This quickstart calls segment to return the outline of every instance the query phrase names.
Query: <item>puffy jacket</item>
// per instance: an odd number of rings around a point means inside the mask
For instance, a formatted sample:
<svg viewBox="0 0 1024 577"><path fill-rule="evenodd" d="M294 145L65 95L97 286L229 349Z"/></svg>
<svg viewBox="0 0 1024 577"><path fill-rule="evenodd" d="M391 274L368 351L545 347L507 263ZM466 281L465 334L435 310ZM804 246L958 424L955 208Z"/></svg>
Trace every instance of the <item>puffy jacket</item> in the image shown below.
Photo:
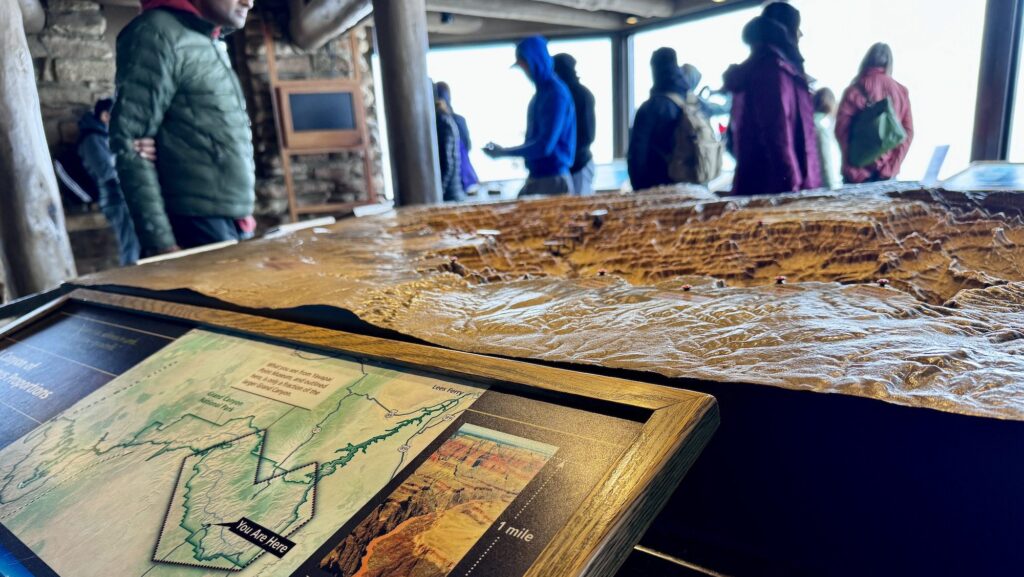
<svg viewBox="0 0 1024 577"><path fill-rule="evenodd" d="M543 37L533 36L524 40L517 45L516 56L527 64L531 81L535 84L536 92L530 102L528 110L526 140L521 146L503 149L502 156L516 156L523 157L531 178L542 178L567 173L575 158L576 146L576 122L575 109L570 91L553 71L553 61L547 49L547 42Z"/></svg>
<svg viewBox="0 0 1024 577"><path fill-rule="evenodd" d="M250 125L240 84L232 69L225 44L218 39L219 30L212 24L188 12L161 8L144 12L123 30L117 40L117 98L112 114L110 137L123 190L144 250L161 250L176 244L167 215L240 218L252 215L254 204L255 169ZM158 159L155 166L134 153L133 140L147 136L156 139Z"/></svg>
<svg viewBox="0 0 1024 577"><path fill-rule="evenodd" d="M913 140L914 130L908 89L893 79L881 68L868 68L844 93L838 111L835 132L843 153L843 175L846 181L852 183L865 182L873 177L888 180L897 176ZM878 159L873 165L863 168L850 165L846 162L847 148L850 138L851 125L854 117L868 106L864 91L876 102L889 97L896 113L907 134L907 138L901 144Z"/></svg>

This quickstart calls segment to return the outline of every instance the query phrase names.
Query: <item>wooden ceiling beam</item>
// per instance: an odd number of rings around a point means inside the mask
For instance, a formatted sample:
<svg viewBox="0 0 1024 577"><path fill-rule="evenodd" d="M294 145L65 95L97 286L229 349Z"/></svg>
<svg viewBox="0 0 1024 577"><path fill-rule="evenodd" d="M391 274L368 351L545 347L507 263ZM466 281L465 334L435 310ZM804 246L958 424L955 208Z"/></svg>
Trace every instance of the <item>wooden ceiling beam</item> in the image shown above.
<svg viewBox="0 0 1024 577"><path fill-rule="evenodd" d="M371 0L313 0L307 4L304 0L289 0L290 18L289 31L292 43L305 50L315 50L349 29L368 16L372 11Z"/></svg>
<svg viewBox="0 0 1024 577"><path fill-rule="evenodd" d="M480 17L461 15L453 15L451 21L445 22L441 12L427 12L427 29L430 34L443 34L462 35L471 34L480 31L484 26L484 20Z"/></svg>
<svg viewBox="0 0 1024 577"><path fill-rule="evenodd" d="M675 2L671 0L539 0L540 2L587 11L596 11L607 10L645 18L655 18L671 16L675 10Z"/></svg>
<svg viewBox="0 0 1024 577"><path fill-rule="evenodd" d="M45 25L46 17L45 10L39 0L18 0L21 12L25 34L36 34L42 31Z"/></svg>
<svg viewBox="0 0 1024 577"><path fill-rule="evenodd" d="M617 30L623 27L624 21L621 15L606 11L591 12L548 3L525 0L427 0L427 7L430 11L451 13L460 15L561 25L602 30Z"/></svg>

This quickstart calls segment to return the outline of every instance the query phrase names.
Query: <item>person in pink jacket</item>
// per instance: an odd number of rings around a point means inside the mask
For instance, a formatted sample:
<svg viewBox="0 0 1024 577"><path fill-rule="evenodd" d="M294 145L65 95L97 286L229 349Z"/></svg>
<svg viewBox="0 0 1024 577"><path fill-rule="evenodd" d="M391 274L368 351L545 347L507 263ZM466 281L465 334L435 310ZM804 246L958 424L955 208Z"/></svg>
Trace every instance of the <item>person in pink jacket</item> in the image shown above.
<svg viewBox="0 0 1024 577"><path fill-rule="evenodd" d="M846 183L858 183L888 180L896 177L911 145L914 135L912 115L908 89L892 78L893 58L891 48L886 43L876 43L868 51L861 65L859 75L844 92L836 120L835 133L842 150L843 160L842 174ZM873 103L880 101L887 97L891 100L895 112L907 134L907 138L898 146L883 155L867 168L850 165L848 158L848 148L852 123L857 114Z"/></svg>

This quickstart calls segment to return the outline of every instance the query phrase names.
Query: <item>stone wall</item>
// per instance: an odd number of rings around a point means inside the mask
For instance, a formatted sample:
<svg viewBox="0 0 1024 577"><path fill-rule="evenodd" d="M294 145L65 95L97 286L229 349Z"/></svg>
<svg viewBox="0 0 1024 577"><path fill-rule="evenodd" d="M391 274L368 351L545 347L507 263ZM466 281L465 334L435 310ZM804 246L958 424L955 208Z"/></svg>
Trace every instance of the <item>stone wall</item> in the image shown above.
<svg viewBox="0 0 1024 577"><path fill-rule="evenodd" d="M288 43L283 24L288 21L283 3L268 0L257 13L252 14L243 34L244 44L238 52L244 56L244 62L239 62L239 71L246 88L252 116L257 166L257 213L262 224L271 225L280 222L287 213L287 197L272 105L267 50L264 35L264 22L268 22L272 36L278 80L293 80L354 78L358 69L362 82L362 95L372 148L372 166L375 190L382 198L384 185L372 68L372 32L368 26L360 26L330 42L319 50L305 52ZM350 151L341 153L291 156L291 167L298 205L302 206L363 201L367 199L364 156L361 152ZM352 54L351 35L355 36L357 51Z"/></svg>
<svg viewBox="0 0 1024 577"><path fill-rule="evenodd" d="M357 54L351 53L349 35L341 36L318 51L303 52L291 46L284 35L288 15L282 0L269 0L252 12L245 30L228 37L236 69L245 88L253 127L257 169L257 217L263 229L287 220L288 210L281 159L274 122L263 32L263 19L271 23L280 79L352 78L358 66L363 78L363 98L374 151L373 171L378 194L383 195L383 176L376 118L376 106L371 65L372 39L370 29L362 26L351 32L358 40ZM126 23L125 9L102 6L91 0L48 0L46 28L39 34L27 37L35 66L43 120L51 152L55 158L74 149L78 136L77 121L98 99L114 95L115 56L112 39L119 30L108 30L108 22ZM363 156L357 152L293 157L292 168L300 204L343 203L366 199ZM112 231L99 219L77 214L68 216L73 223L72 246L81 275L118 265ZM107 10L121 11L108 20Z"/></svg>
<svg viewBox="0 0 1024 577"><path fill-rule="evenodd" d="M91 109L96 100L112 96L115 64L113 50L104 37L107 23L99 4L90 0L48 0L46 28L39 34L28 36L29 47L35 66L42 113L48 143L54 153L60 152L62 146L74 146L78 135L77 122L82 113Z"/></svg>

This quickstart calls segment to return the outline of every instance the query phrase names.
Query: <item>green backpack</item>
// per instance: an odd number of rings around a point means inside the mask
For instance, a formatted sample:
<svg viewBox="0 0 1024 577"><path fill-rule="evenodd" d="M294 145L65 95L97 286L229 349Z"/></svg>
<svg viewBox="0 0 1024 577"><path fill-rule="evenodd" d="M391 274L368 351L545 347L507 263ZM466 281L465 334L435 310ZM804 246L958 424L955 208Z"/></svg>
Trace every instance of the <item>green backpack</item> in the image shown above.
<svg viewBox="0 0 1024 577"><path fill-rule="evenodd" d="M906 140L907 134L895 112L891 99L887 97L877 102L872 102L864 87L858 83L858 87L865 96L868 105L852 119L847 162L854 167L867 167L898 146Z"/></svg>

